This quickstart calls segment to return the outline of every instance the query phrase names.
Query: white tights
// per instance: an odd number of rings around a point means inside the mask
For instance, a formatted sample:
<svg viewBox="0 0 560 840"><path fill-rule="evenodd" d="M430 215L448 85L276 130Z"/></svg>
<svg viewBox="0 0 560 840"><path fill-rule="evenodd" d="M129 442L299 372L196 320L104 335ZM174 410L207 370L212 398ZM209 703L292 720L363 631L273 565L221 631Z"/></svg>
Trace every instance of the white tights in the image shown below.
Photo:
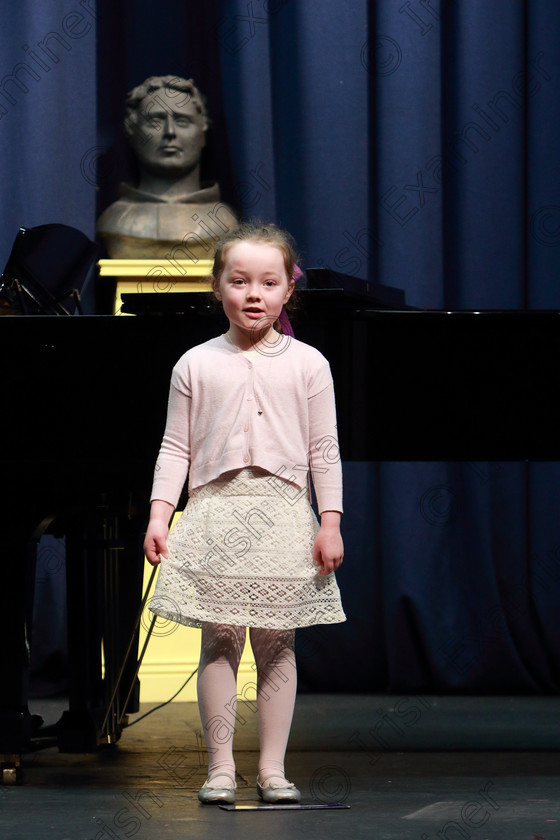
<svg viewBox="0 0 560 840"><path fill-rule="evenodd" d="M237 671L245 643L246 631L244 627L203 623L201 649L197 688L200 715L206 740L209 762L208 775L212 777L212 784L217 787L223 780L221 772L235 776L235 765L233 757L233 738L235 726L237 701ZM297 681L294 647L295 631L250 628L250 639L257 669L257 707L260 741L259 778L262 783L272 776L284 778L284 760L294 709Z"/></svg>

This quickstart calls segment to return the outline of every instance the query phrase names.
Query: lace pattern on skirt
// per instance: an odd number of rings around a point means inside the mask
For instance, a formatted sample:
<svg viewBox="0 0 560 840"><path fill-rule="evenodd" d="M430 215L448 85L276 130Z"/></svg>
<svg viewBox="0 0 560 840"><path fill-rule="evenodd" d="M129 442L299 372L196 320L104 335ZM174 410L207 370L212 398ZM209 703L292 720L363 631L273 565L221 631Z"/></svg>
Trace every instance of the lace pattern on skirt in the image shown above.
<svg viewBox="0 0 560 840"><path fill-rule="evenodd" d="M210 622L277 629L293 628L346 621L334 573L321 575L313 561L312 551L318 523L304 491L264 470L248 468L226 474L192 492L184 512L171 531L168 539L169 559L162 559L155 591L148 608L159 616L190 626L200 627L202 622Z"/></svg>

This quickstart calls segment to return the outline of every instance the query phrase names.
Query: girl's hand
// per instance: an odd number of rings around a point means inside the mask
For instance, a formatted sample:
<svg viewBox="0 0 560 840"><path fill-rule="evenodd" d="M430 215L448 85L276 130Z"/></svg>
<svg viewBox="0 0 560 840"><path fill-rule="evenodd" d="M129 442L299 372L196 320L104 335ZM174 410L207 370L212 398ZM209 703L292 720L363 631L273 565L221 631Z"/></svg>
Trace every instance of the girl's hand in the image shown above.
<svg viewBox="0 0 560 840"><path fill-rule="evenodd" d="M155 565L159 564L161 559L160 555L167 559L168 555L167 539L169 531L169 522L174 509L172 505L162 500L153 500L151 507L150 520L148 526L144 542L144 552L150 564Z"/></svg>
<svg viewBox="0 0 560 840"><path fill-rule="evenodd" d="M321 525L315 539L313 551L313 560L320 568L320 574L326 575L337 570L343 561L344 549L342 538L340 532L340 513L336 511L327 511L322 513L321 518Z"/></svg>

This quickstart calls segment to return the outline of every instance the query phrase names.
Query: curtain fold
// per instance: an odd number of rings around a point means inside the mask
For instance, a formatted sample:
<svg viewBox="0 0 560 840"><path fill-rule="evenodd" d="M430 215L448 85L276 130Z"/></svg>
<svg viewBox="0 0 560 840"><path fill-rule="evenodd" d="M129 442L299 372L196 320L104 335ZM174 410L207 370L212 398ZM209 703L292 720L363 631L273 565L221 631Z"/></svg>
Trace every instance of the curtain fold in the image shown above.
<svg viewBox="0 0 560 840"><path fill-rule="evenodd" d="M3 270L19 227L29 227L55 222L71 225L93 238L95 225L96 163L98 154L96 100L96 40L97 10L93 0L54 0L47 4L34 0L22 0L17 4L1 2L2 24L0 31L0 181L2 193L2 224L0 228L0 265Z"/></svg>

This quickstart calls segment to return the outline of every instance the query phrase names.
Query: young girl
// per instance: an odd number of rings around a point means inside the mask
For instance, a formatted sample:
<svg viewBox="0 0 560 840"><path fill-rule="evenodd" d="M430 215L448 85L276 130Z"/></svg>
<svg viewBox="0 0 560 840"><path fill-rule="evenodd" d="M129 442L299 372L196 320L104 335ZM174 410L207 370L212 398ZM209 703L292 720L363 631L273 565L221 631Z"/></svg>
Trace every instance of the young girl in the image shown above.
<svg viewBox="0 0 560 840"><path fill-rule="evenodd" d="M162 563L150 609L160 616L203 629L197 687L199 707L209 758L208 778L199 793L200 802L234 802L236 783L232 748L237 700L236 677L248 627L257 670L257 703L260 743L257 791L265 802L300 801L300 791L285 778L284 761L296 694L295 627L345 621L334 572L344 559L340 525L342 506L342 475L338 449L333 385L328 362L316 349L293 338L284 308L293 291L296 256L289 235L276 227L245 224L231 231L218 243L211 286L229 321L228 332L186 351L172 371L166 428L155 470L150 517L144 548L150 564ZM168 539L168 525L188 474L189 500ZM321 521L320 528L308 500L308 471L312 474Z"/></svg>

